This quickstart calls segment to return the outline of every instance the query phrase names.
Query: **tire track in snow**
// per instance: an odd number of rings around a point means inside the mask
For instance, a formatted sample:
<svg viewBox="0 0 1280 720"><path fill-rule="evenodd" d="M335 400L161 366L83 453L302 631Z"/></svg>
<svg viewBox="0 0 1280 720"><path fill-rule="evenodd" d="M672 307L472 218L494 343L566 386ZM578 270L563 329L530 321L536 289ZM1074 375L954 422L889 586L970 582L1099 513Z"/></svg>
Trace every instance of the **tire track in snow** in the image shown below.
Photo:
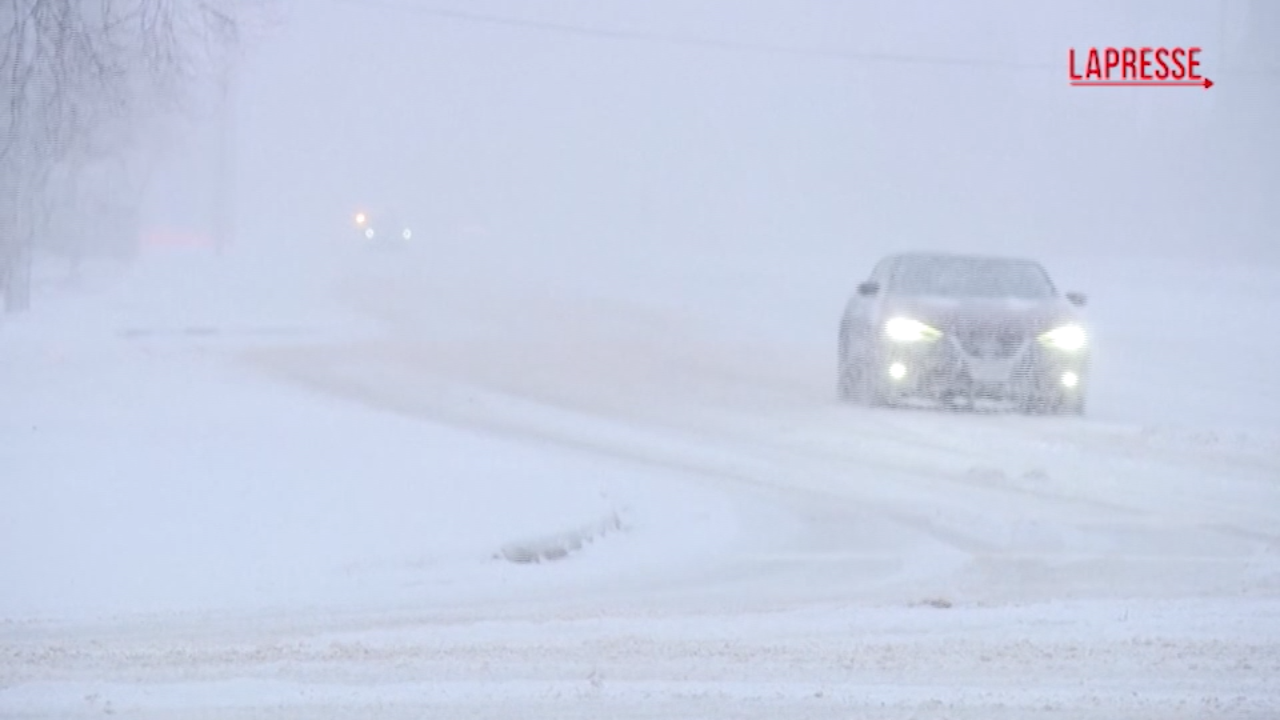
<svg viewBox="0 0 1280 720"><path fill-rule="evenodd" d="M1280 504L1274 487L1262 490L1260 501L1234 502L1228 494L1203 494L1201 482L1183 483L1181 496L1168 481L1184 474L1186 465L1148 453L1123 467L1126 445L1100 423L1067 418L962 416L939 422L936 413L843 407L815 422L815 406L831 407L828 363L814 361L808 348L785 348L717 336L713 327L618 299L589 305L545 296L477 300L466 290L438 288L440 305L451 308L448 316L422 315L392 287L379 287L375 294L357 294L354 301L388 321L397 337L442 337L440 343L401 345L427 373L601 416L670 426L691 437L776 446L783 452L839 454L856 463L882 471L906 470L942 489L948 484L986 487L994 491L1092 508L1096 512L1144 516L1166 512L1195 521L1210 506L1221 506L1209 524L1232 525L1249 518L1247 532L1264 532L1278 521L1274 512L1257 512ZM798 418L811 430L832 434L843 428L860 443L856 450L813 447L814 442L779 441L780 433L745 430L747 422L768 423L769 413ZM1050 462L1036 460L1034 468L1008 468L1007 448L1020 455L1037 446ZM450 321L465 318L474 330L463 343L448 343ZM1065 452L1043 452L1053 438L1065 438ZM970 458L964 467L942 461L943 456ZM687 388L700 389L694 400L679 395ZM537 377L526 377L530 367L541 369ZM1078 459L1083 453L1096 454L1086 463ZM1273 474L1280 477L1280 463L1272 463ZM504 337L501 344L489 345L492 337ZM1012 482L1026 475L1037 482ZM902 452L885 452L890 444Z"/></svg>
<svg viewBox="0 0 1280 720"><path fill-rule="evenodd" d="M475 391L422 374L413 388L417 396L401 383L382 387L374 377L386 379L388 373L374 373L367 363L360 378L333 368L326 360L318 359L315 348L307 348L289 358L279 350L256 354L254 361L288 380L304 383L320 391L346 397L380 409L523 441L533 440L578 451L681 472L689 472L731 483L729 487L798 496L827 507L833 500L854 504L862 511L871 498L842 496L817 488L776 481L774 473L791 474L784 469L761 467L758 458L705 442L704 438L674 438L631 427L617 428L615 424L592 417L587 424L574 417L574 428L555 428L546 409L534 407L534 419L522 419L519 412L507 413L492 404L479 405L474 399L485 394L481 389ZM875 510L966 552L982 552L993 549L979 539L939 525L925 516L900 513L893 507L876 504ZM353 352L349 345L342 352ZM321 354L332 356L332 349Z"/></svg>
<svg viewBox="0 0 1280 720"><path fill-rule="evenodd" d="M388 285L359 302L389 323L389 339L383 343L279 351L256 358L281 376L370 405L416 417L700 475L722 488L781 499L801 517L833 515L820 530L829 533L840 521L877 515L926 536L974 562L1015 562L1039 553L1043 562L1080 560L1073 546L1124 548L1119 539L1135 532L1199 534L1237 560L1274 529L1277 502L1214 501L1174 463L1142 455L1143 467L1112 446L1114 435L1097 423L1040 418L946 417L934 413L837 407L828 397L827 368L804 350L760 345L757 353L675 316L621 301L596 304L514 293L477 297L466 288L400 289ZM1234 546L1209 536L1235 536Z"/></svg>
<svg viewBox="0 0 1280 720"><path fill-rule="evenodd" d="M1123 537L1146 525L1155 533L1177 531L1154 524L1140 512L1082 504L1073 511L1056 498L1018 492L997 481L939 477L936 470L883 462L883 473L868 472L868 458L853 456L838 460L737 435L690 434L682 429L618 428L618 418L578 417L557 423L541 406L526 412L513 411L506 399L431 376L424 367L411 362L414 371L406 376L390 371L386 365L369 364L368 352L380 357L382 349L349 347L338 350L305 350L286 358L278 353L261 359L288 376L381 408L524 440L534 440L665 468L697 473L740 490L750 487L784 500L804 515L819 507L832 516L814 533L866 516L882 517L928 537L968 558L931 569L903 567L898 578L936 583L953 571L961 577L1017 578L1033 563L1044 583L1053 584L1052 565L1103 562L1107 567L1150 566L1152 560L1139 553L1101 559L1096 548L1113 546L1106 536ZM1228 574L1242 551L1227 548L1223 557L1169 559L1193 569L1191 578L1226 562ZM993 515L988 509L1012 496L1019 497L1020 517ZM820 545L808 551L813 563L829 552ZM1058 581L1080 576L1068 571Z"/></svg>

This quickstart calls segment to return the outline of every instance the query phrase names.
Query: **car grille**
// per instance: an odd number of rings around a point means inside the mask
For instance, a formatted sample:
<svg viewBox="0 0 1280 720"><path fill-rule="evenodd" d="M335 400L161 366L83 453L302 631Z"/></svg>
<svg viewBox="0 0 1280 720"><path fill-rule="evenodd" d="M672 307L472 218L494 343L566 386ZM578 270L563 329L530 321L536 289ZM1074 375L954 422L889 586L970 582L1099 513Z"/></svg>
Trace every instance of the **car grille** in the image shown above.
<svg viewBox="0 0 1280 720"><path fill-rule="evenodd" d="M955 333L958 342L965 353L972 357L984 359L1007 359L1016 354L1023 346L1027 339L1027 334L1016 328L992 326L972 326L974 327L958 328Z"/></svg>

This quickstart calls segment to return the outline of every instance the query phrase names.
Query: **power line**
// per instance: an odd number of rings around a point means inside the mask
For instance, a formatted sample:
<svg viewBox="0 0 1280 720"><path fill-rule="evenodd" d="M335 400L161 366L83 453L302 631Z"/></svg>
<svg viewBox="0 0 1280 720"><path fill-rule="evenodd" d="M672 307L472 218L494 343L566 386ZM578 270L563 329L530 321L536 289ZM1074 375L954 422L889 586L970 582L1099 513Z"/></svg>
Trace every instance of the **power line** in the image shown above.
<svg viewBox="0 0 1280 720"><path fill-rule="evenodd" d="M643 32L528 19L457 10L390 0L334 0L347 4L410 12L452 21L514 28L600 39L662 44L746 53L780 55L871 63L1004 68L1012 70L1059 71L1059 67L1045 63L1025 63L1013 61L975 58L952 58L900 53L878 53L802 47L672 34Z"/></svg>
<svg viewBox="0 0 1280 720"><path fill-rule="evenodd" d="M802 47L674 34L645 32L611 28L603 28L466 11L394 0L333 0L344 4L408 12L450 21L528 30L597 39L672 45L751 54L764 54L877 64L987 68L1021 71L1062 72L1063 66L1059 64L1022 62L1001 59L945 57L906 53L859 52L846 50ZM1280 68L1222 68L1215 71L1215 77L1280 78Z"/></svg>

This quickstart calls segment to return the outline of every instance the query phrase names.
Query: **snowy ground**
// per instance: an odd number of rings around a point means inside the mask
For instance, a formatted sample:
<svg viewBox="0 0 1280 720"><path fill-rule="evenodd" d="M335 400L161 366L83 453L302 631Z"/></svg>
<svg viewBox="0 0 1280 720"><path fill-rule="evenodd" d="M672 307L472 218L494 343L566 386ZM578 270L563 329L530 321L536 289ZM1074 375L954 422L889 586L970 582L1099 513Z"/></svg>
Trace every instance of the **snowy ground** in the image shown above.
<svg viewBox="0 0 1280 720"><path fill-rule="evenodd" d="M1269 718L1280 716L1280 389L1280 344L1266 334L1280 308L1280 269L1215 265L1211 298L1189 303L1187 287L1205 286L1203 266L1064 258L1050 265L1064 285L1090 293L1099 356L1097 389L1087 418L963 415L839 406L833 400L834 333L841 303L874 258L666 255L588 247L553 253L449 245L399 256L349 255L294 265L239 258L159 257L121 274L93 273L78 287L47 287L35 313L0 325L0 469L0 717L114 716L148 718L482 717Z"/></svg>

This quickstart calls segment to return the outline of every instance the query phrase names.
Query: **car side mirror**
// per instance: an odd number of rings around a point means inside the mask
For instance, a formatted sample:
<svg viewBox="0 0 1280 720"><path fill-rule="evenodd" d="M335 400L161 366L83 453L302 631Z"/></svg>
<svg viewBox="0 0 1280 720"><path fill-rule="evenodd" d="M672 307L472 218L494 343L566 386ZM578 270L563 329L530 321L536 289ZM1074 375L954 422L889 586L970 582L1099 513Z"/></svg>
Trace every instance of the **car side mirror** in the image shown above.
<svg viewBox="0 0 1280 720"><path fill-rule="evenodd" d="M1073 304L1079 307L1085 306L1087 302L1087 297L1085 294L1078 292L1069 292L1065 294L1066 299Z"/></svg>
<svg viewBox="0 0 1280 720"><path fill-rule="evenodd" d="M872 296L878 293L879 289L879 284L872 281L866 281L858 285L857 290L858 294L862 296Z"/></svg>

